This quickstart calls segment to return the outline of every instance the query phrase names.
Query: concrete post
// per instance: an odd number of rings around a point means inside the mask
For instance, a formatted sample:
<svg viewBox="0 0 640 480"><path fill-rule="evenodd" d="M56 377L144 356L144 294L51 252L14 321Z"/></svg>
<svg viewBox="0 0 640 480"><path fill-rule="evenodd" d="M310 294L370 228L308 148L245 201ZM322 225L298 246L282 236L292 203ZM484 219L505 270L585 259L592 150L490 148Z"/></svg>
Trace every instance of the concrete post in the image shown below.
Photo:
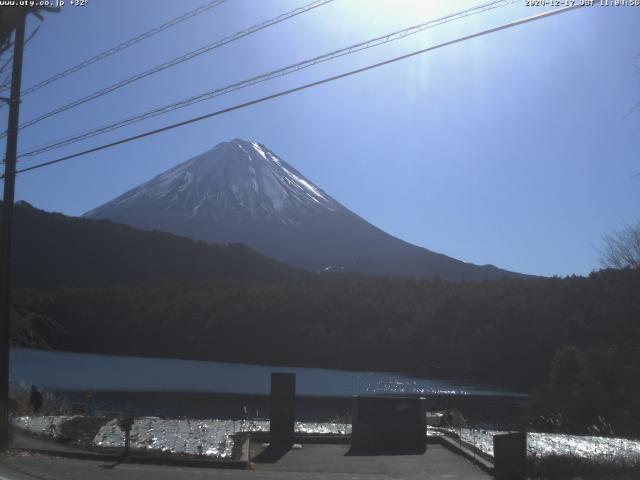
<svg viewBox="0 0 640 480"><path fill-rule="evenodd" d="M294 441L295 407L295 388L296 378L295 374L272 372L271 377L270 418L270 444L285 447L293 445Z"/></svg>
<svg viewBox="0 0 640 480"><path fill-rule="evenodd" d="M527 444L527 436L526 432L514 432L494 435L493 439L494 449L494 476L496 480L526 480Z"/></svg>

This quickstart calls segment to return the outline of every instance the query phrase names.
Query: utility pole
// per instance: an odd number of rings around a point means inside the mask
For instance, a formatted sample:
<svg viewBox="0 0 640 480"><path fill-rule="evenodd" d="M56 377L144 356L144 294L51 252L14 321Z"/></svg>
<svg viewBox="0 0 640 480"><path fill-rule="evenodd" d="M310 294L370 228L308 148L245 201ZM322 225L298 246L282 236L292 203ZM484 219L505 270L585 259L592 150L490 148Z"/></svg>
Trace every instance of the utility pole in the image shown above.
<svg viewBox="0 0 640 480"><path fill-rule="evenodd" d="M26 13L18 21L15 31L12 73L11 95L9 101L9 113L6 146L4 181L4 189L0 236L0 274L1 278L0 287L0 451L6 450L9 445L9 411L8 407L9 393L9 360L11 313L11 256L12 246L16 165L21 81Z"/></svg>

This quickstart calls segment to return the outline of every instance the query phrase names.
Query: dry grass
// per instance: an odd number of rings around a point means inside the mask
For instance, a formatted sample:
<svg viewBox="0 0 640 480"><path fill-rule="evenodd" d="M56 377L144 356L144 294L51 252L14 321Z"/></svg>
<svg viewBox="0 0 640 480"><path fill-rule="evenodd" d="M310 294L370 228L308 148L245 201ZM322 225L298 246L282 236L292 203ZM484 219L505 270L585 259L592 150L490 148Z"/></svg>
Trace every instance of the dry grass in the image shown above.
<svg viewBox="0 0 640 480"><path fill-rule="evenodd" d="M24 394L21 392L13 392L9 395L9 399L8 406L10 415L17 416L21 416L28 415L30 410L29 401L29 396Z"/></svg>
<svg viewBox="0 0 640 480"><path fill-rule="evenodd" d="M13 416L24 416L33 414L30 407L30 385L25 383L18 385L12 385L9 397L9 413ZM43 405L39 414L44 415L62 415L70 413L70 407L65 397L51 391L45 390L40 390L43 397Z"/></svg>

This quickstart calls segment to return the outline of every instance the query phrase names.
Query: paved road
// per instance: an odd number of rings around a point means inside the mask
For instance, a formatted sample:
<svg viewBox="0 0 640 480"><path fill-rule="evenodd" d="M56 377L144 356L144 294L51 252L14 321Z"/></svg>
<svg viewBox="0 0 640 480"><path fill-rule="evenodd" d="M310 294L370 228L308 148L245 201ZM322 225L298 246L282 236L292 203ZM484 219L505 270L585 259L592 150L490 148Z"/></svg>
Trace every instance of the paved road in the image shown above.
<svg viewBox="0 0 640 480"><path fill-rule="evenodd" d="M466 460L440 446L430 445L425 455L367 456L346 456L346 447L339 445L304 445L302 449L290 451L275 463L255 463L255 470L229 470L130 464L116 464L112 462L64 459L30 454L15 454L0 458L0 480L114 480L223 479L287 480L291 479L328 480L388 480L392 479L411 480L415 479L430 480L443 479L486 480L491 477Z"/></svg>

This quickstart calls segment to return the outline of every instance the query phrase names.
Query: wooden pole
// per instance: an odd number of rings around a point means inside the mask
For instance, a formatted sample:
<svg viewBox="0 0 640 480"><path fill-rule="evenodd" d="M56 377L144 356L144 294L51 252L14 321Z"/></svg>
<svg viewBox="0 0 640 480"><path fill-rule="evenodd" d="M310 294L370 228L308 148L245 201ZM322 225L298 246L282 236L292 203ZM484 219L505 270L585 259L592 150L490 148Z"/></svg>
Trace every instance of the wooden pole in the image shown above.
<svg viewBox="0 0 640 480"><path fill-rule="evenodd" d="M12 78L6 146L3 201L0 231L0 386L0 451L7 449L9 445L9 412L8 408L9 392L9 376L11 308L11 264L16 166L21 80L26 12L18 22L15 32L12 73Z"/></svg>

